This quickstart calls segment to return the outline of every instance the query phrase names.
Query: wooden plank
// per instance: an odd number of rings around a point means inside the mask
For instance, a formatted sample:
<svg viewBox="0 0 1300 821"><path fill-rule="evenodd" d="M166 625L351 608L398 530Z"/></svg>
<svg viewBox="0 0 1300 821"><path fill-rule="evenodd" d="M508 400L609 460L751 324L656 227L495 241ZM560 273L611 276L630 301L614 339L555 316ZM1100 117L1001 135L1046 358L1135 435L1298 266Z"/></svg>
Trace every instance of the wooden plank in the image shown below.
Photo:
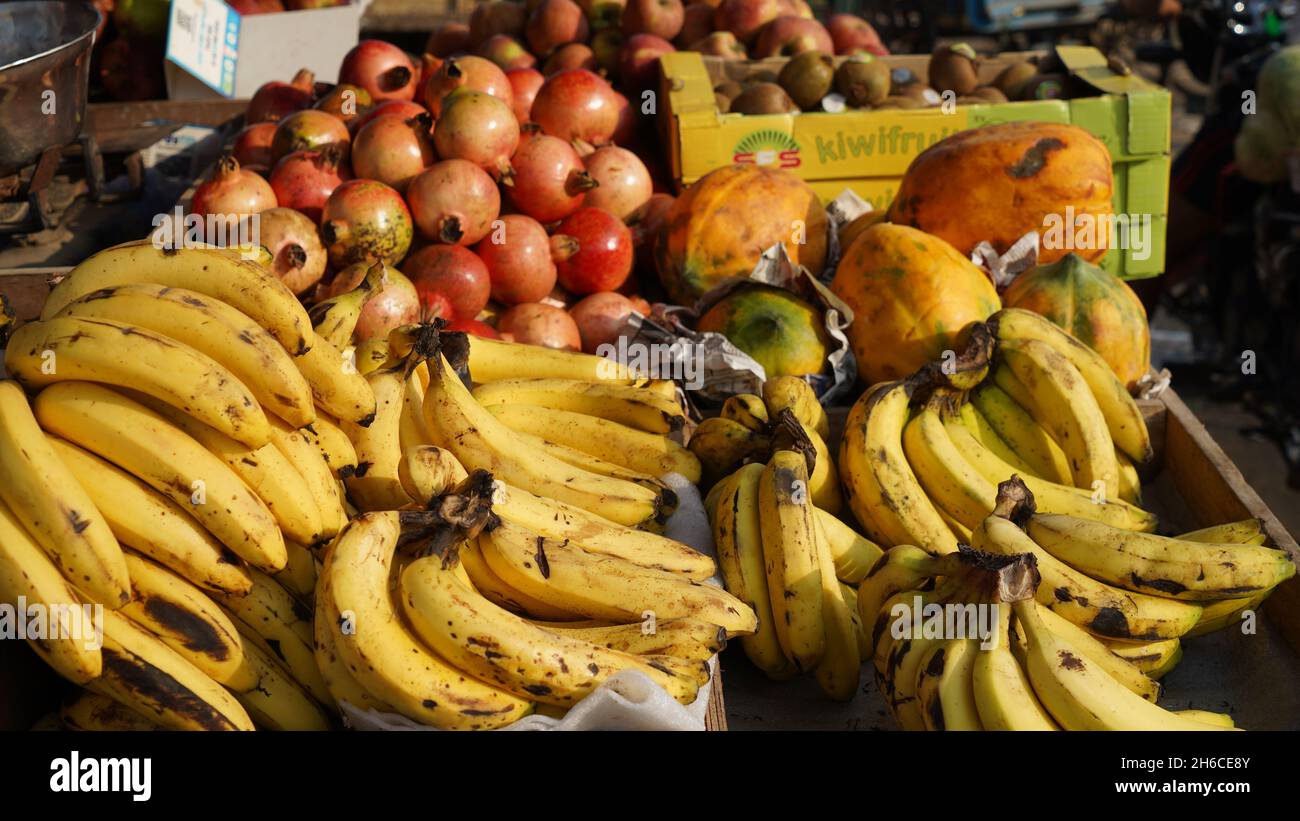
<svg viewBox="0 0 1300 821"><path fill-rule="evenodd" d="M67 272L68 268L33 268L29 269L13 269L0 271L0 294L13 309L17 320L21 322L33 320L39 316L50 290L49 282L50 277Z"/></svg>
<svg viewBox="0 0 1300 821"><path fill-rule="evenodd" d="M720 660L715 669L713 685L710 691L710 697L706 706L705 721L705 730L710 731L724 731L728 729L721 671L721 665Z"/></svg>

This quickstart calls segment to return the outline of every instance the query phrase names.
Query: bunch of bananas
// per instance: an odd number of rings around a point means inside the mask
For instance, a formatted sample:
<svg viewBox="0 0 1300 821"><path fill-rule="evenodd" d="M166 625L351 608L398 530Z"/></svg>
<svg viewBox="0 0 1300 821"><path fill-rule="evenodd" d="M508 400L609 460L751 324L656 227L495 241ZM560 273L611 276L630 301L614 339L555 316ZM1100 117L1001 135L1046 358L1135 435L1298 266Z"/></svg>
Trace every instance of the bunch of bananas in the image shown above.
<svg viewBox="0 0 1300 821"><path fill-rule="evenodd" d="M973 328L967 348L949 361L932 363L905 380L879 384L864 393L849 413L839 451L839 469L849 507L868 534L884 545L911 544L937 555L955 551L958 542L969 543L973 531L993 509L998 483L1018 473L1035 495L1040 510L1083 518L1137 532L1153 532L1157 518L1140 508L1139 467L1153 454L1144 417L1126 389L1099 355L1044 318L1031 312L1008 308Z"/></svg>
<svg viewBox="0 0 1300 821"><path fill-rule="evenodd" d="M1275 585L1295 574L1286 553L1258 545L1258 524L1237 522L1172 538L1141 534L1075 516L1035 512L1033 493L1017 478L1000 484L995 510L976 527L971 547L937 557L909 544L890 548L859 586L858 606L879 685L898 723L905 729L1116 729L1139 730L1232 728L1231 717L1198 711L1170 712L1157 706L1159 680L1180 660L1179 637L1225 626L1244 610L1256 606ZM986 607L986 633L977 636L970 614ZM931 607L948 621L916 630Z"/></svg>
<svg viewBox="0 0 1300 821"><path fill-rule="evenodd" d="M328 729L333 699L315 662L311 604L316 591L316 551L342 530L348 516L340 481L359 467L342 425L366 426L376 415L375 395L344 352L363 303L335 313L334 341L320 336L295 296L264 268L235 250L201 247L164 252L145 240L104 250L78 265L52 290L40 320L15 328L5 351L5 368L15 381L0 382L0 464L6 479L0 490L0 600L42 607L50 614L92 603L104 607L102 645L81 633L30 641L35 651L59 673L88 691L64 713L69 726L149 725L167 729Z"/></svg>

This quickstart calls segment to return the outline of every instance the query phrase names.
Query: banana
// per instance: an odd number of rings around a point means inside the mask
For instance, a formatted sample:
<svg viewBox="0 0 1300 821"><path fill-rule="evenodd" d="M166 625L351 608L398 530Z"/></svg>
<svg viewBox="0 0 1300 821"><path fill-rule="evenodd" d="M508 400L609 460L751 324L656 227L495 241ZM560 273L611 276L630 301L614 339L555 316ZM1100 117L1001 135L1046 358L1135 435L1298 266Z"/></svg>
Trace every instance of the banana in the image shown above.
<svg viewBox="0 0 1300 821"><path fill-rule="evenodd" d="M669 401L644 388L625 385L565 379L518 378L495 381L475 387L473 396L485 407L508 404L542 407L594 416L648 433L667 435L681 431L685 421L681 406L674 401Z"/></svg>
<svg viewBox="0 0 1300 821"><path fill-rule="evenodd" d="M257 448L252 448L173 408L149 397L131 392L129 396L155 412L195 440L229 467L266 505L286 538L308 544L315 544L324 537L321 510L308 483L282 452L271 442ZM288 427L288 423L278 418L273 424Z"/></svg>
<svg viewBox="0 0 1300 821"><path fill-rule="evenodd" d="M925 729L925 722L917 692L918 679L924 668L923 663L929 659L930 655L945 643L944 639L925 636L910 636L895 642L886 665L880 684L888 706L901 728L906 731L919 731Z"/></svg>
<svg viewBox="0 0 1300 821"><path fill-rule="evenodd" d="M307 310L314 327L315 333L340 351L351 346L354 330L367 303L382 290L385 283L385 267L377 262L370 267L360 283L353 289L317 303Z"/></svg>
<svg viewBox="0 0 1300 821"><path fill-rule="evenodd" d="M1014 467L1021 474L1037 475L1033 467L1015 452L988 422L972 402L966 401L961 406L959 412L959 420L950 419L945 422L950 426L960 424L974 439L1000 459Z"/></svg>
<svg viewBox="0 0 1300 821"><path fill-rule="evenodd" d="M843 497L837 469L831 457L829 450L821 437L808 430L807 435L814 448L815 457L814 466L809 478L809 484L814 504L820 509L834 515L839 515L843 508Z"/></svg>
<svg viewBox="0 0 1300 821"><path fill-rule="evenodd" d="M254 585L245 596L214 595L217 601L245 628L246 635L274 655L298 681L319 701L328 702L330 697L328 688L321 677L314 658L314 633L312 625L312 611L294 598L271 577L255 570L252 573Z"/></svg>
<svg viewBox="0 0 1300 821"><path fill-rule="evenodd" d="M1153 703L1157 702L1161 689L1159 683L1150 678L1128 661L1112 652L1111 648L1088 632L1039 603L1037 607L1038 614L1048 629L1075 647L1103 671L1119 682L1132 692Z"/></svg>
<svg viewBox="0 0 1300 821"><path fill-rule="evenodd" d="M1116 447L1139 465L1149 461L1153 453L1149 434L1143 415L1124 384L1120 381L1102 357L1042 316L1022 309L1006 308L991 317L989 322L999 340L1036 339L1050 345L1057 353L1067 359L1081 375L1099 407Z"/></svg>
<svg viewBox="0 0 1300 821"><path fill-rule="evenodd" d="M221 686L146 630L115 611L104 612L103 675L86 685L88 690L118 702L165 729L178 730L254 730L253 723L237 700Z"/></svg>
<svg viewBox="0 0 1300 821"><path fill-rule="evenodd" d="M736 420L719 416L704 419L693 431L688 443L688 448L700 462L702 474L706 483L711 485L732 472L740 465L752 459L757 460L764 458L771 447L770 438L764 433L755 432Z"/></svg>
<svg viewBox="0 0 1300 821"><path fill-rule="evenodd" d="M959 544L970 544L972 536L972 529L952 518L947 512L940 508L939 513L956 539Z"/></svg>
<svg viewBox="0 0 1300 821"><path fill-rule="evenodd" d="M1261 520L1252 518L1209 527L1181 534L1175 538L1186 541L1209 543L1263 544L1266 540Z"/></svg>
<svg viewBox="0 0 1300 821"><path fill-rule="evenodd" d="M664 516L670 515L678 503L666 484L658 478L645 473L632 470L573 448L555 443L529 434L516 433L516 438L522 443L563 463L600 476L628 481L663 495Z"/></svg>
<svg viewBox="0 0 1300 821"><path fill-rule="evenodd" d="M96 507L107 512L105 518L113 534L120 542L168 568L201 588L239 594L247 592L253 584L241 559L219 542L180 506L133 476L98 457L57 437L49 436L49 441L55 452L83 488L87 488Z"/></svg>
<svg viewBox="0 0 1300 821"><path fill-rule="evenodd" d="M759 485L765 466L756 463L743 466L731 477L715 486L721 488L713 527L719 567L726 589L751 608L755 614L757 623L755 632L740 639L742 648L751 662L771 678L788 678L797 672L784 651L778 637L764 560L759 494Z"/></svg>
<svg viewBox="0 0 1300 821"><path fill-rule="evenodd" d="M331 729L330 720L317 703L273 658L247 637L237 633L241 648L242 663L234 675L223 682L229 687L256 725L263 729L281 731L323 731Z"/></svg>
<svg viewBox="0 0 1300 821"><path fill-rule="evenodd" d="M752 610L726 591L664 571L645 568L617 558L588 552L563 541L547 538L504 519L495 527L482 533L477 542L489 567L512 589L577 615L617 622L637 621L649 610L659 619L690 617L703 619L726 629L730 637L753 632L757 623Z"/></svg>
<svg viewBox="0 0 1300 821"><path fill-rule="evenodd" d="M1200 723L1213 725L1226 729L1235 729L1235 723L1230 715L1203 710L1189 709L1185 710L1175 711L1176 715L1196 721Z"/></svg>
<svg viewBox="0 0 1300 821"><path fill-rule="evenodd" d="M285 568L274 575L274 579L292 594L304 602L309 604L314 600L317 573L316 560L312 553L307 547L295 542L286 541L288 560Z"/></svg>
<svg viewBox="0 0 1300 821"><path fill-rule="evenodd" d="M272 445L296 472L305 485L319 512L319 537L307 542L314 545L334 537L347 521L340 485L321 453L311 442L307 434L292 428L278 419L273 419L271 424L272 430Z"/></svg>
<svg viewBox="0 0 1300 821"><path fill-rule="evenodd" d="M1118 470L1119 482L1118 496L1122 500L1139 507L1142 501L1141 480L1140 476L1135 465L1123 452L1116 449L1116 458Z"/></svg>
<svg viewBox="0 0 1300 821"><path fill-rule="evenodd" d="M1097 401L1076 367L1047 344L1034 339L1022 340L1002 341L999 347L999 354L1005 365L1017 378L1032 398L1036 416L1066 453L1070 463L1074 485L1095 490L1099 481L1105 497L1118 496L1120 486L1114 443Z"/></svg>
<svg viewBox="0 0 1300 821"><path fill-rule="evenodd" d="M768 411L761 397L751 394L736 394L728 397L724 401L719 413L720 417L735 421L751 431L758 432L765 430L770 420Z"/></svg>
<svg viewBox="0 0 1300 821"><path fill-rule="evenodd" d="M110 608L121 607L130 597L129 578L122 551L106 519L88 493L46 439L21 388L11 380L0 381L0 475L0 498L63 575L95 600Z"/></svg>
<svg viewBox="0 0 1300 821"><path fill-rule="evenodd" d="M83 690L75 700L60 709L60 718L65 728L76 731L155 731L161 729L158 725L110 698Z"/></svg>
<svg viewBox="0 0 1300 821"><path fill-rule="evenodd" d="M541 452L522 443L511 430L478 404L443 357L435 355L430 368L431 378L423 409L426 424L436 444L449 450L467 470L483 469L514 486L594 512L621 524L632 526L659 516L664 505L662 495L637 484L599 475L566 464L548 453Z"/></svg>
<svg viewBox="0 0 1300 821"><path fill-rule="evenodd" d="M491 339L469 335L469 374L475 384L490 383L506 379L529 378L569 379L591 382L611 382L617 384L630 385L636 383L636 374L627 367L609 359L592 355Z"/></svg>
<svg viewBox="0 0 1300 821"><path fill-rule="evenodd" d="M131 577L133 600L120 609L123 614L158 637L161 641L205 674L218 681L225 681L241 664L241 654L235 626L214 602L200 590L170 571L138 555L127 553L126 558Z"/></svg>
<svg viewBox="0 0 1300 821"><path fill-rule="evenodd" d="M1272 591L1266 590L1244 598L1225 599L1206 603L1199 621L1185 636L1189 638L1228 628L1240 624L1246 613L1256 611Z"/></svg>
<svg viewBox="0 0 1300 821"><path fill-rule="evenodd" d="M442 729L487 729L508 725L531 712L531 702L471 678L426 648L407 628L388 591L400 529L398 512L364 513L347 525L326 556L317 601L322 610L323 622L331 625L336 651L352 677L373 696L408 718Z"/></svg>
<svg viewBox="0 0 1300 821"><path fill-rule="evenodd" d="M881 548L826 511L816 507L814 516L822 530L827 545L830 549L836 576L840 581L854 584L858 584L882 555Z"/></svg>
<svg viewBox="0 0 1300 821"><path fill-rule="evenodd" d="M310 330L308 336L311 341L311 350L295 358L294 362L310 387L315 406L339 420L365 426L375 413L375 400L373 393L359 369L354 352L337 348Z"/></svg>
<svg viewBox="0 0 1300 821"><path fill-rule="evenodd" d="M570 411L523 405L495 405L486 407L488 411L511 430L529 434L579 450L633 470L656 476L677 472L693 483L698 483L702 477L700 460L685 447L660 434L649 433L598 417Z"/></svg>
<svg viewBox="0 0 1300 821"><path fill-rule="evenodd" d="M404 379L402 395L403 399L398 431L399 455L411 448L429 444L431 437L423 421L423 401L427 383L427 365L422 364ZM425 381L421 380L420 370L424 371Z"/></svg>
<svg viewBox="0 0 1300 821"><path fill-rule="evenodd" d="M376 416L366 428L345 421L342 427L356 449L358 466L354 474L345 480L349 495L361 510L393 510L410 503L410 498L402 487L398 473L402 454L400 435L407 379L402 366L374 371L365 377L376 399Z"/></svg>
<svg viewBox="0 0 1300 821"><path fill-rule="evenodd" d="M460 546L460 564L473 588L490 602L509 611L535 619L544 619L559 622L577 618L574 613L523 593L511 587L489 566L476 539L467 541Z"/></svg>
<svg viewBox="0 0 1300 821"><path fill-rule="evenodd" d="M338 651L336 634L339 625L327 616L323 602L330 596L326 581L323 575L318 587L314 622L315 644L315 655L318 667L332 697L331 704L338 706L346 702L359 709L391 713L397 712L394 708L367 691L352 674Z"/></svg>
<svg viewBox="0 0 1300 821"><path fill-rule="evenodd" d="M36 654L61 676L77 684L86 684L100 676L103 670L103 661L96 631L101 628L53 563L31 537L7 505L0 501L0 602L14 607L14 617L27 610L44 611L46 635L42 638L31 631L25 637Z"/></svg>
<svg viewBox="0 0 1300 821"><path fill-rule="evenodd" d="M1124 589L1188 601L1201 601L1243 597L1272 588L1295 575L1295 565L1285 551L1254 545L1187 542L1151 534L1130 532L1099 523L1056 514L1036 514L1028 520L1027 532L1044 550L1069 565L1095 578Z"/></svg>
<svg viewBox="0 0 1300 821"><path fill-rule="evenodd" d="M661 664L538 627L491 604L465 585L451 568L444 568L441 557L432 556L416 560L401 573L400 598L405 613L419 636L437 652L485 682L489 682L517 696L559 706L571 706L611 676L623 670L638 670L666 689L678 702L689 703L695 699L698 682L673 672Z"/></svg>
<svg viewBox="0 0 1300 821"><path fill-rule="evenodd" d="M875 656L875 643L873 632L886 601L903 591L917 589L937 572L934 556L912 545L898 545L884 552L882 556L869 570L857 587L857 605L859 618L866 631L869 652L863 658Z"/></svg>
<svg viewBox="0 0 1300 821"><path fill-rule="evenodd" d="M382 367L393 364L389 361L390 353L388 340L381 336L369 339L356 346L338 347L339 351L355 363L356 370L363 376Z"/></svg>
<svg viewBox="0 0 1300 821"><path fill-rule="evenodd" d="M1031 599L1014 604L1015 613L1027 636L1027 669L1034 691L1057 723L1067 730L1202 730L1212 727L1177 715L1161 708L1132 692L1109 674L1075 645L1048 629Z"/></svg>
<svg viewBox="0 0 1300 821"><path fill-rule="evenodd" d="M273 572L282 568L287 560L282 533L266 505L221 460L155 412L103 386L90 383L67 382L54 384L42 391L34 402L35 415L42 427L104 458L140 479L181 506L232 551L253 566Z"/></svg>
<svg viewBox="0 0 1300 821"><path fill-rule="evenodd" d="M846 602L836 575L836 568L820 519L813 517L818 569L823 592L822 614L825 635L823 656L814 670L814 674L823 692L830 698L841 701L849 701L856 695L859 681L859 670L862 660L859 654L859 628L855 626L852 608Z"/></svg>
<svg viewBox="0 0 1300 821"><path fill-rule="evenodd" d="M1180 638L1169 639L1142 643L1131 643L1110 641L1104 642L1113 654L1129 663L1144 674L1153 679L1158 679L1175 666L1182 657L1182 647Z"/></svg>
<svg viewBox="0 0 1300 821"><path fill-rule="evenodd" d="M467 478L467 472L449 451L433 445L425 445L405 450L399 466L399 478L406 492L416 504L426 505L429 500L450 491Z"/></svg>
<svg viewBox="0 0 1300 821"><path fill-rule="evenodd" d="M758 484L759 512L763 554L777 635L785 655L804 671L814 670L823 658L826 647L824 600L818 537L808 485L807 465L803 454L793 451L776 451L760 476Z"/></svg>
<svg viewBox="0 0 1300 821"><path fill-rule="evenodd" d="M824 409L812 388L806 381L796 376L785 375L764 381L762 397L766 405L769 416L773 419L786 409L790 409L806 430L814 432L824 440L829 440L830 434L829 421Z"/></svg>
<svg viewBox="0 0 1300 821"><path fill-rule="evenodd" d="M210 247L190 247L174 250L156 248L149 239L116 246L96 253L75 267L50 293L42 310L41 319L48 320L73 301L89 293L115 286L133 283L148 283L192 290L226 303L245 314L270 333L291 355L300 356L310 348L310 321L305 310L291 291L275 276L255 262L241 259L238 251Z"/></svg>
<svg viewBox="0 0 1300 821"><path fill-rule="evenodd" d="M146 329L104 319L57 317L45 322L33 322L20 327L11 339L5 355L5 370L25 386L38 387L70 381L88 381L120 388L132 388L170 404L251 447L260 447L270 438L267 417L249 389L225 367L186 344Z"/></svg>
<svg viewBox="0 0 1300 821"><path fill-rule="evenodd" d="M64 307L56 316L103 320L146 329L167 338L179 341L223 366L245 386L263 408L297 427L308 424L316 417L309 386L284 348L256 321L227 304L191 290L148 283L131 283L102 289L86 294Z"/></svg>
<svg viewBox="0 0 1300 821"><path fill-rule="evenodd" d="M348 436L343 431L338 420L319 412L314 422L299 429L320 451L330 469L338 479L345 479L354 474L358 467L358 458L354 446Z"/></svg>
<svg viewBox="0 0 1300 821"><path fill-rule="evenodd" d="M948 433L936 402L932 401L918 411L904 429L902 441L907 460L930 499L964 527L973 528L995 507L996 487L976 471L957 449Z"/></svg>
<svg viewBox="0 0 1300 821"><path fill-rule="evenodd" d="M1073 486L1073 478L1067 457L1060 447L1027 410L990 379L971 393L971 402L992 430L997 434L1028 468L1028 473L1048 481ZM1004 459L1012 464L1016 460ZM1007 374L1014 381L1014 375Z"/></svg>
<svg viewBox="0 0 1300 821"><path fill-rule="evenodd" d="M956 549L956 540L909 465L902 446L902 436L908 417L908 404L912 389L904 381L880 385L857 400L846 420L838 461L842 482L850 508L871 537L883 546L914 544L933 554L951 553Z"/></svg>
<svg viewBox="0 0 1300 821"><path fill-rule="evenodd" d="M567 636L582 639L607 648L635 655L655 655L670 656L692 661L706 660L721 651L726 644L725 633L717 626L699 619L683 618L628 624L585 626L572 626L564 622L531 622L538 627Z"/></svg>
<svg viewBox="0 0 1300 821"><path fill-rule="evenodd" d="M972 682L973 665L981 651L978 639L950 639L934 648L922 662L923 677L916 687L918 705L926 729L933 731L978 731L984 729L981 722Z"/></svg>
<svg viewBox="0 0 1300 821"><path fill-rule="evenodd" d="M1057 726L1049 712L1040 701L1030 679L1015 657L1011 648L1010 623L1013 605L1003 602L998 604L999 625L995 645L978 653L972 665L971 682L981 726L990 730L1056 730ZM1117 684L1116 689L1129 693Z"/></svg>
<svg viewBox="0 0 1300 821"><path fill-rule="evenodd" d="M861 620L857 602L857 590L849 584L841 582L840 587L841 595L846 605L850 610L850 617L857 635L858 653L860 659L865 660L871 657L871 645Z"/></svg>

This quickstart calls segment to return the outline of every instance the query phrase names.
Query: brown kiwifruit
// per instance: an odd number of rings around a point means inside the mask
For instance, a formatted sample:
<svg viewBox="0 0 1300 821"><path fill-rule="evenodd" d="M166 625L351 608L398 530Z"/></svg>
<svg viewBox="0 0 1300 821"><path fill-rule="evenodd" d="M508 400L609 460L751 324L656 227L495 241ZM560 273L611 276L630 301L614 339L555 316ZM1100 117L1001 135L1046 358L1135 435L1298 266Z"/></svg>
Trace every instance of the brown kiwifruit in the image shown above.
<svg viewBox="0 0 1300 821"><path fill-rule="evenodd" d="M745 78L745 86L757 83L777 83L777 76L776 72L765 69L757 71Z"/></svg>
<svg viewBox="0 0 1300 821"><path fill-rule="evenodd" d="M889 95L891 80L889 67L881 61L855 58L843 62L836 71L834 77L835 91L844 96L849 105L860 108L880 103Z"/></svg>
<svg viewBox="0 0 1300 821"><path fill-rule="evenodd" d="M899 89L895 96L911 99L919 105L913 107L931 107L941 105L943 96L933 88L922 83L915 83Z"/></svg>
<svg viewBox="0 0 1300 821"><path fill-rule="evenodd" d="M930 85L941 91L950 90L960 96L969 95L979 85L977 55L968 44L960 43L952 45L936 47L929 62L928 74Z"/></svg>
<svg viewBox="0 0 1300 821"><path fill-rule="evenodd" d="M799 110L798 107L782 87L774 83L756 83L751 85L731 101L730 111L750 115L792 113Z"/></svg>
<svg viewBox="0 0 1300 821"><path fill-rule="evenodd" d="M1021 87L1018 99L1023 100L1036 100L1067 99L1068 76L1061 74L1039 74L1032 78Z"/></svg>
<svg viewBox="0 0 1300 821"><path fill-rule="evenodd" d="M979 98L985 102L990 103L1003 103L1008 102L1008 97L1000 90L993 86L980 86L974 90L971 96Z"/></svg>
<svg viewBox="0 0 1300 821"><path fill-rule="evenodd" d="M811 110L818 107L823 97L830 91L835 73L834 64L830 55L816 51L808 51L799 54L789 60L778 74L778 84L783 88L798 107L804 110Z"/></svg>
<svg viewBox="0 0 1300 821"><path fill-rule="evenodd" d="M1003 69L993 81L993 85L1008 99L1017 99L1021 90L1026 83L1037 74L1037 68L1032 62L1022 61L1010 65Z"/></svg>
<svg viewBox="0 0 1300 821"><path fill-rule="evenodd" d="M890 108L911 110L928 107L926 103L917 98L901 95L894 95L886 98L882 103L877 105L876 108Z"/></svg>
<svg viewBox="0 0 1300 821"><path fill-rule="evenodd" d="M717 84L714 88L714 92L725 95L729 99L733 99L741 93L745 89L741 84L733 80L728 80Z"/></svg>

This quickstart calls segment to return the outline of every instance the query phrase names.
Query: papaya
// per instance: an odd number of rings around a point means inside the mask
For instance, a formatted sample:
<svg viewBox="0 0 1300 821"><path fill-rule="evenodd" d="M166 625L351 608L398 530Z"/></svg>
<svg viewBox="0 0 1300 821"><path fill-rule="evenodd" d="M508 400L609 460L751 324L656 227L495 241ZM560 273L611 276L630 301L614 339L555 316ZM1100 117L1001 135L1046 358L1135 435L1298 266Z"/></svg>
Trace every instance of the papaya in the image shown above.
<svg viewBox="0 0 1300 821"><path fill-rule="evenodd" d="M1016 277L1002 293L1003 305L1029 310L1044 316L1099 353L1131 391L1138 379L1150 370L1150 332L1144 306L1132 289L1121 279L1072 253L1054 263L1035 266Z"/></svg>
<svg viewBox="0 0 1300 821"><path fill-rule="evenodd" d="M868 384L907 377L926 363L941 358L946 350L961 351L970 325L986 319L1000 308L998 295L987 275L946 241L909 226L881 222L866 229L849 246L839 264L830 288L854 311L854 320L847 330L861 378Z"/></svg>
<svg viewBox="0 0 1300 821"><path fill-rule="evenodd" d="M1113 176L1109 152L1103 143L1082 128L1067 124L1035 122L1011 122L962 131L936 143L917 156L906 171L889 213L889 221L915 227L941 238L967 256L982 241L989 241L1001 254L1024 235L1034 230L1040 234L1040 263L1055 262L1073 250L1089 261L1098 262L1111 247Z"/></svg>
<svg viewBox="0 0 1300 821"><path fill-rule="evenodd" d="M824 324L822 312L812 304L792 293L775 287L756 284L737 288L709 308L699 319L696 326L698 331L722 333L736 347L750 356L763 367L768 380L783 376L798 376L821 373L832 344Z"/></svg>
<svg viewBox="0 0 1300 821"><path fill-rule="evenodd" d="M789 171L750 164L740 164L716 169L695 182L673 203L656 245L655 257L658 274L671 300L688 306L725 279L748 276L767 247L783 242L792 261L820 274L826 260L828 219L820 199L804 181Z"/></svg>

